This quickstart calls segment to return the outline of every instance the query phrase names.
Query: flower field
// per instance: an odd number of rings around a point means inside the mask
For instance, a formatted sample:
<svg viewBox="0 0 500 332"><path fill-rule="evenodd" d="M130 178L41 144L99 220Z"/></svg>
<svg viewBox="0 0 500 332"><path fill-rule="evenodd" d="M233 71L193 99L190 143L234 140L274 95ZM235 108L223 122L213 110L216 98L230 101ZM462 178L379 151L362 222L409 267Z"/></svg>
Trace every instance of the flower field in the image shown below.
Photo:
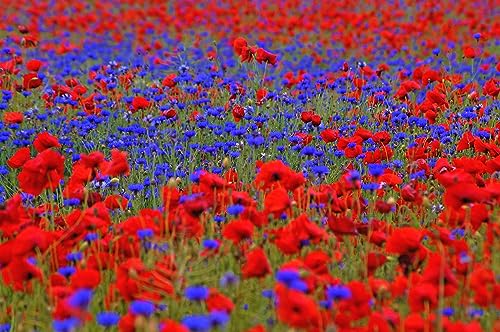
<svg viewBox="0 0 500 332"><path fill-rule="evenodd" d="M280 0L276 1L121 1L3 0L0 42L0 331L54 331L195 332L218 331L459 332L500 331L500 13L494 1L379 1Z"/></svg>

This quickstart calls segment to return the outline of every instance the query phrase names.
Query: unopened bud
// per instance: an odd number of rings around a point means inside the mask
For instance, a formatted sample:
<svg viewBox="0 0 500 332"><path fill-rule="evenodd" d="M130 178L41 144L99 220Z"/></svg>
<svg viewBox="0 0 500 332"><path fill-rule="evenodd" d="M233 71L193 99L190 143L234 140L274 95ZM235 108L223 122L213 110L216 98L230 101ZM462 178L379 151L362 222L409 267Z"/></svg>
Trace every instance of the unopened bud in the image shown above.
<svg viewBox="0 0 500 332"><path fill-rule="evenodd" d="M388 204L392 205L396 203L396 202L395 198L391 196L391 197L388 198L387 203Z"/></svg>
<svg viewBox="0 0 500 332"><path fill-rule="evenodd" d="M134 326L136 330L143 331L147 325L146 325L147 323L146 318L140 315L136 317L134 321Z"/></svg>
<svg viewBox="0 0 500 332"><path fill-rule="evenodd" d="M138 274L136 270L132 268L132 270L131 268L128 272L128 275L132 278L137 278L138 276Z"/></svg>
<svg viewBox="0 0 500 332"><path fill-rule="evenodd" d="M167 183L167 186L171 188L176 187L177 185L176 179L174 178L170 178Z"/></svg>

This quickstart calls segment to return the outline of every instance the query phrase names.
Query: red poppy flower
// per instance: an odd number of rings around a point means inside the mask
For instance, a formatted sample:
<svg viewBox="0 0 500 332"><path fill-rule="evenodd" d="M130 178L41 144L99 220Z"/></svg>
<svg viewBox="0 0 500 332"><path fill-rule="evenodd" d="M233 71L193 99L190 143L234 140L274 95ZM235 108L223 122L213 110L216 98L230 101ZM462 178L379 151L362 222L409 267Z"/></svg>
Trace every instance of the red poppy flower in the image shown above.
<svg viewBox="0 0 500 332"><path fill-rule="evenodd" d="M240 55L240 59L242 63L246 62L250 62L253 58L254 57L254 53L253 48L248 47L244 46Z"/></svg>
<svg viewBox="0 0 500 332"><path fill-rule="evenodd" d="M346 216L340 216L332 215L328 217L328 224L329 228L333 231L334 234L339 235L354 235L358 234L358 232L356 228L356 226L352 219Z"/></svg>
<svg viewBox="0 0 500 332"><path fill-rule="evenodd" d="M245 332L266 332L266 330L264 326L260 324L258 325L257 325L253 327L246 330Z"/></svg>
<svg viewBox="0 0 500 332"><path fill-rule="evenodd" d="M370 316L371 310L370 301L373 295L368 290L364 283L357 281L352 281L347 284L351 294L349 298L339 301L335 304L336 308L335 323L345 328L349 327L353 321Z"/></svg>
<svg viewBox="0 0 500 332"><path fill-rule="evenodd" d="M243 265L241 270L243 278L261 278L271 273L272 271L270 263L263 249L258 247L247 253L245 257L246 261Z"/></svg>
<svg viewBox="0 0 500 332"><path fill-rule="evenodd" d="M23 86L24 90L28 90L35 89L41 86L43 82L42 81L38 76L37 73L28 73L23 76Z"/></svg>
<svg viewBox="0 0 500 332"><path fill-rule="evenodd" d="M274 235L273 242L282 254L289 255L295 254L301 251L301 240L297 237L292 228L288 227L284 227L278 230L274 230L270 233Z"/></svg>
<svg viewBox="0 0 500 332"><path fill-rule="evenodd" d="M386 244L386 248L387 252L392 253L396 253L402 255L408 253L412 253L418 250L421 245L421 241L424 237L424 233L420 230L412 227L402 227L394 230L388 239Z"/></svg>
<svg viewBox="0 0 500 332"><path fill-rule="evenodd" d="M35 36L31 35L24 35L24 36L21 40L21 41L20 45L25 48L31 48L36 47L39 43L38 39Z"/></svg>
<svg viewBox="0 0 500 332"><path fill-rule="evenodd" d="M382 266L387 262L387 258L385 255L378 253L374 252L370 252L367 256L367 267L370 274L372 274L375 270L381 266Z"/></svg>
<svg viewBox="0 0 500 332"><path fill-rule="evenodd" d="M53 234L34 226L27 226L20 231L16 237L14 241L14 245L12 249L12 255L19 257L24 257L29 254L35 255L38 249L41 253L45 252L54 239Z"/></svg>
<svg viewBox="0 0 500 332"><path fill-rule="evenodd" d="M24 118L24 117L23 113L19 112L5 112L3 116L3 120L5 124L12 124L16 123L19 124L23 122Z"/></svg>
<svg viewBox="0 0 500 332"><path fill-rule="evenodd" d="M41 66L42 66L42 62L40 60L36 59L31 59L26 63L26 67L29 71L38 72Z"/></svg>
<svg viewBox="0 0 500 332"><path fill-rule="evenodd" d="M315 273L321 275L325 275L329 273L329 269L328 264L331 260L331 259L324 251L320 250L309 252L304 259L304 264Z"/></svg>
<svg viewBox="0 0 500 332"><path fill-rule="evenodd" d="M430 83L435 82L439 82L442 80L442 76L440 72L436 70L429 69L424 72L422 76L422 83L425 87L426 86Z"/></svg>
<svg viewBox="0 0 500 332"><path fill-rule="evenodd" d="M256 100L258 105L261 105L267 95L267 90L263 88L261 88L256 91Z"/></svg>
<svg viewBox="0 0 500 332"><path fill-rule="evenodd" d="M119 321L118 326L120 332L135 332L136 330L136 316L130 312L128 312L128 313L122 316Z"/></svg>
<svg viewBox="0 0 500 332"><path fill-rule="evenodd" d="M173 108L171 108L167 110L162 112L162 115L166 117L167 119L171 119L176 117L177 115L177 113L175 109Z"/></svg>
<svg viewBox="0 0 500 332"><path fill-rule="evenodd" d="M230 314L234 308L234 304L232 300L226 296L217 291L217 289L212 288L210 291L209 296L206 300L206 302L207 308L209 312L216 311L222 311L226 312Z"/></svg>
<svg viewBox="0 0 500 332"><path fill-rule="evenodd" d="M235 121L235 122L239 122L240 120L244 118L245 114L245 109L239 105L235 105L232 109L232 114Z"/></svg>
<svg viewBox="0 0 500 332"><path fill-rule="evenodd" d="M421 312L425 310L427 305L431 311L433 309L438 305L438 286L430 283L420 283L410 288L408 296L408 303L412 312Z"/></svg>
<svg viewBox="0 0 500 332"><path fill-rule="evenodd" d="M167 320L162 322L162 327L161 332L189 332L189 329L187 328L183 325L173 320L169 319Z"/></svg>
<svg viewBox="0 0 500 332"><path fill-rule="evenodd" d="M33 145L35 148L37 152L41 152L47 149L55 147L59 147L61 146L57 138L51 135L51 134L47 132L43 132L39 134L38 134L33 143Z"/></svg>
<svg viewBox="0 0 500 332"><path fill-rule="evenodd" d="M175 73L171 74L170 74L165 77L162 82L162 86L165 87L174 88L172 87L176 86L175 78L177 77Z"/></svg>
<svg viewBox="0 0 500 332"><path fill-rule="evenodd" d="M312 121L312 117L314 114L314 112L310 111L303 111L300 116L301 120L305 123L308 123Z"/></svg>
<svg viewBox="0 0 500 332"><path fill-rule="evenodd" d="M312 125L316 127L318 127L321 123L322 120L320 115L316 114L313 114L311 121Z"/></svg>
<svg viewBox="0 0 500 332"><path fill-rule="evenodd" d="M299 132L295 134L295 137L299 138L300 142L300 144L305 145L303 146L310 144L313 140L314 139L312 135L310 134L305 133L301 132Z"/></svg>
<svg viewBox="0 0 500 332"><path fill-rule="evenodd" d="M273 214L276 219L291 206L291 202L288 193L285 189L281 188L277 188L272 191L267 195L264 201L264 209L267 214Z"/></svg>
<svg viewBox="0 0 500 332"><path fill-rule="evenodd" d="M104 175L108 175L114 177L122 175L128 176L130 172L130 168L127 159L128 153L117 149L112 149L111 154L111 161L103 163L101 163L101 170Z"/></svg>
<svg viewBox="0 0 500 332"><path fill-rule="evenodd" d="M434 286L439 287L441 281L444 285L444 296L453 296L458 289L459 284L457 279L455 275L451 269L446 263L445 259L441 255L436 253L432 253L429 258L426 267L423 272L421 282L436 285Z"/></svg>
<svg viewBox="0 0 500 332"><path fill-rule="evenodd" d="M114 210L115 209L120 209L124 210L127 206L128 205L128 201L125 197L118 195L109 195L104 201L104 203L108 209Z"/></svg>
<svg viewBox="0 0 500 332"><path fill-rule="evenodd" d="M224 228L222 232L223 237L230 240L235 244L237 244L244 240L249 239L253 236L254 229L254 225L249 221L244 219L240 219L231 222L227 224Z"/></svg>
<svg viewBox="0 0 500 332"><path fill-rule="evenodd" d="M71 286L75 289L85 288L90 289L95 289L100 283L101 278L100 276L100 272L96 270L92 269L79 269L71 276L70 280Z"/></svg>
<svg viewBox="0 0 500 332"><path fill-rule="evenodd" d="M147 99L141 96L137 96L133 98L132 103L132 108L133 112L138 112L136 111L147 109L151 104Z"/></svg>
<svg viewBox="0 0 500 332"><path fill-rule="evenodd" d="M1 273L4 283L12 287L18 291L24 291L31 292L32 288L32 280L37 279L41 281L42 279L42 272L39 268L34 265L30 263L24 258L20 257L21 258L14 258L7 266L2 269Z"/></svg>
<svg viewBox="0 0 500 332"><path fill-rule="evenodd" d="M483 94L496 98L499 95L500 91L500 82L499 80L495 78L490 78L483 86Z"/></svg>
<svg viewBox="0 0 500 332"><path fill-rule="evenodd" d="M463 51L464 57L467 58L472 59L478 56L478 51L472 47L467 45L468 46L464 46Z"/></svg>
<svg viewBox="0 0 500 332"><path fill-rule="evenodd" d="M241 37L237 37L233 42L233 48L236 54L239 56L242 54L244 48L248 46L248 45L247 41L243 38Z"/></svg>
<svg viewBox="0 0 500 332"><path fill-rule="evenodd" d="M255 57L256 61L259 63L264 63L262 62L268 63L272 65L275 65L277 62L277 55L271 53L261 48L259 48L256 50Z"/></svg>
<svg viewBox="0 0 500 332"><path fill-rule="evenodd" d="M268 189L274 186L279 185L283 186L289 190L293 190L305 183L305 179L302 173L296 173L294 172L280 160L274 160L262 164L258 173L254 181L257 187L264 189Z"/></svg>
<svg viewBox="0 0 500 332"><path fill-rule="evenodd" d="M423 319L421 315L422 314L414 312L416 313L411 313L405 318L404 323L404 328L403 326L404 331L411 332L421 332L426 331L426 326L429 330L432 323L428 320L424 320L424 317Z"/></svg>
<svg viewBox="0 0 500 332"><path fill-rule="evenodd" d="M23 25L18 25L17 27L19 32L23 34L25 34L29 33L29 28L27 26Z"/></svg>
<svg viewBox="0 0 500 332"><path fill-rule="evenodd" d="M358 136L362 138L363 141L365 141L373 137L373 133L370 131L364 128L360 127L358 127L355 132L354 135L354 136Z"/></svg>
<svg viewBox="0 0 500 332"><path fill-rule="evenodd" d="M19 186L24 192L34 195L38 195L45 189L49 189L54 190L59 184L64 177L64 157L55 151L49 149L40 153L33 159L28 160L23 166L21 171L18 176Z"/></svg>
<svg viewBox="0 0 500 332"><path fill-rule="evenodd" d="M470 183L459 183L454 185L447 188L444 194L444 198L443 200L446 207L453 209L459 209L461 206L466 205L473 203L480 203L488 200L490 196L488 192L474 184Z"/></svg>
<svg viewBox="0 0 500 332"><path fill-rule="evenodd" d="M337 140L339 136L339 132L337 130L329 129L324 129L320 134L321 137L325 143L329 143L333 142Z"/></svg>
<svg viewBox="0 0 500 332"><path fill-rule="evenodd" d="M373 312L370 316L367 327L368 331L389 332L393 331L390 324L386 318L381 313L377 312Z"/></svg>
<svg viewBox="0 0 500 332"><path fill-rule="evenodd" d="M22 147L24 148L19 148L7 161L7 165L15 169L22 167L30 158L30 148L26 147Z"/></svg>
<svg viewBox="0 0 500 332"><path fill-rule="evenodd" d="M294 290L288 289L284 286L278 285L276 290L277 296L277 316L280 321L294 328L302 328L311 331L315 331L321 326L322 318L318 306L315 301L304 293Z"/></svg>

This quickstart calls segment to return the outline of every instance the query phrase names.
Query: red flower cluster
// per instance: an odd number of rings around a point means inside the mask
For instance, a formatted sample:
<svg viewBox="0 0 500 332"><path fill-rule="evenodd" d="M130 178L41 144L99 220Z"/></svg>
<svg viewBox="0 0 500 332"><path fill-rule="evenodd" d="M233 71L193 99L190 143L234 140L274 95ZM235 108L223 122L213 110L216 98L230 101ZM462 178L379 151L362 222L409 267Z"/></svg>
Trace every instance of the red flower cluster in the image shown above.
<svg viewBox="0 0 500 332"><path fill-rule="evenodd" d="M277 55L269 52L262 48L255 46L249 46L247 41L241 37L237 37L233 42L233 48L235 52L240 58L241 62L249 62L253 60L257 61L259 63L264 63L273 65L273 66L277 64Z"/></svg>

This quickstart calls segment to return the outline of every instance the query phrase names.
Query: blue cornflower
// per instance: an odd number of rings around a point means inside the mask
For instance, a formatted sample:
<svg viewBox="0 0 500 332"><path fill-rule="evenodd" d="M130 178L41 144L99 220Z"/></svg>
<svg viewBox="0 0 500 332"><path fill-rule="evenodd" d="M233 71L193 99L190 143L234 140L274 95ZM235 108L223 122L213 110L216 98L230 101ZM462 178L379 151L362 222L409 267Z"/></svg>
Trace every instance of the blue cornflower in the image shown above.
<svg viewBox="0 0 500 332"><path fill-rule="evenodd" d="M307 292L308 288L307 284L303 281L299 279L293 281L287 286L291 289L297 290L301 292Z"/></svg>
<svg viewBox="0 0 500 332"><path fill-rule="evenodd" d="M398 168L402 168L404 165L404 163L400 160L393 160L392 165L394 166L392 167Z"/></svg>
<svg viewBox="0 0 500 332"><path fill-rule="evenodd" d="M353 170L349 172L348 176L348 180L353 182L356 181L360 180L360 173L358 171L354 170Z"/></svg>
<svg viewBox="0 0 500 332"><path fill-rule="evenodd" d="M0 332L10 332L11 330L11 324L9 323L3 323L5 324L0 324Z"/></svg>
<svg viewBox="0 0 500 332"><path fill-rule="evenodd" d="M468 313L471 318L482 317L484 313L484 310L480 308L469 308L468 311Z"/></svg>
<svg viewBox="0 0 500 332"><path fill-rule="evenodd" d="M300 153L302 155L311 156L315 154L316 150L313 146L307 146L303 147Z"/></svg>
<svg viewBox="0 0 500 332"><path fill-rule="evenodd" d="M138 192L144 189L144 185L139 183L137 184L130 184L128 187L130 191L134 192Z"/></svg>
<svg viewBox="0 0 500 332"><path fill-rule="evenodd" d="M120 319L120 315L118 313L112 312L101 312L96 315L96 320L99 325L106 327L113 327L111 326L117 325Z"/></svg>
<svg viewBox="0 0 500 332"><path fill-rule="evenodd" d="M91 289L82 288L75 291L71 296L68 303L73 307L76 307L85 310L87 309L89 305L92 298L93 293Z"/></svg>
<svg viewBox="0 0 500 332"><path fill-rule="evenodd" d="M223 326L227 324L230 318L228 314L224 311L214 311L209 314L212 327L219 327Z"/></svg>
<svg viewBox="0 0 500 332"><path fill-rule="evenodd" d="M96 233L87 233L84 238L85 241L90 242L97 240L99 237L100 236Z"/></svg>
<svg viewBox="0 0 500 332"><path fill-rule="evenodd" d="M443 308L442 313L444 316L448 317L453 316L454 312L455 312L453 308L449 307L445 308Z"/></svg>
<svg viewBox="0 0 500 332"><path fill-rule="evenodd" d="M219 242L217 240L211 239L205 239L203 242L203 246L207 249L212 250L217 249L219 246Z"/></svg>
<svg viewBox="0 0 500 332"><path fill-rule="evenodd" d="M311 171L318 176L320 176L327 175L329 172L329 170L327 166L322 165L319 165L311 167Z"/></svg>
<svg viewBox="0 0 500 332"><path fill-rule="evenodd" d="M214 217L214 221L218 223L221 223L225 221L225 220L224 216L219 215L215 215Z"/></svg>
<svg viewBox="0 0 500 332"><path fill-rule="evenodd" d="M467 120L469 120L473 119L477 117L477 114L475 112L471 111L464 111L460 114L461 116L461 117Z"/></svg>
<svg viewBox="0 0 500 332"><path fill-rule="evenodd" d="M425 170L421 170L419 171L418 171L414 173L410 174L410 179L412 180L416 180L421 178L425 178L426 177Z"/></svg>
<svg viewBox="0 0 500 332"><path fill-rule="evenodd" d="M352 295L350 290L348 287L341 285L336 285L328 287L327 292L328 299L333 300L338 300L349 299Z"/></svg>
<svg viewBox="0 0 500 332"><path fill-rule="evenodd" d="M2 165L1 167L0 165L0 175L4 175L4 176L9 174L9 170L6 168L8 167L6 167Z"/></svg>
<svg viewBox="0 0 500 332"><path fill-rule="evenodd" d="M54 331L59 332L70 332L75 330L76 328L80 323L80 321L76 318L71 317L71 318L66 319L62 320L54 320L52 326Z"/></svg>
<svg viewBox="0 0 500 332"><path fill-rule="evenodd" d="M261 292L262 296L269 299L273 299L275 296L275 294L273 290L271 289L266 289Z"/></svg>
<svg viewBox="0 0 500 332"><path fill-rule="evenodd" d="M344 151L340 150L336 150L335 152L334 150L334 156L337 157L341 157L345 155Z"/></svg>
<svg viewBox="0 0 500 332"><path fill-rule="evenodd" d="M207 287L203 286L190 286L185 289L184 294L187 299L193 301L201 301L207 299L209 295L209 290Z"/></svg>
<svg viewBox="0 0 500 332"><path fill-rule="evenodd" d="M80 205L80 200L77 198L71 198L69 199L65 199L63 203L65 207L66 206L76 206Z"/></svg>
<svg viewBox="0 0 500 332"><path fill-rule="evenodd" d="M71 253L67 254L66 259L67 260L71 262L75 262L79 261L83 258L83 254L80 252L74 252L76 253Z"/></svg>
<svg viewBox="0 0 500 332"><path fill-rule="evenodd" d="M234 204L236 205L232 205L227 208L227 213L231 215L236 216L240 214L244 211L244 206L239 204Z"/></svg>
<svg viewBox="0 0 500 332"><path fill-rule="evenodd" d="M76 272L76 268L73 266L66 266L58 269L58 273L62 275L67 278L68 277L69 277Z"/></svg>
<svg viewBox="0 0 500 332"><path fill-rule="evenodd" d="M201 175L202 173L202 171L195 171L194 173L189 176L190 181L193 182L198 183Z"/></svg>
<svg viewBox="0 0 500 332"><path fill-rule="evenodd" d="M195 332L205 332L210 330L212 325L212 322L209 316L205 315L191 315L184 317L182 320L182 324L187 327L190 331Z"/></svg>
<svg viewBox="0 0 500 332"><path fill-rule="evenodd" d="M137 231L137 236L142 240L153 237L154 233L152 229L148 228L144 228L146 229L141 229Z"/></svg>
<svg viewBox="0 0 500 332"><path fill-rule="evenodd" d="M368 190L372 191L376 190L380 188L380 184L376 183L364 183L366 184L362 184L361 187L364 190Z"/></svg>
<svg viewBox="0 0 500 332"><path fill-rule="evenodd" d="M141 315L147 317L151 316L154 312L155 308L154 304L148 301L142 300L135 300L130 304L129 309L133 314L137 315Z"/></svg>
<svg viewBox="0 0 500 332"><path fill-rule="evenodd" d="M298 271L293 269L284 269L279 271L278 271L276 275L276 279L280 282L281 282L287 285L291 284L294 281L300 279L300 275Z"/></svg>
<svg viewBox="0 0 500 332"><path fill-rule="evenodd" d="M223 275L220 279L219 283L221 287L225 287L234 285L238 283L239 281L239 277L232 272L227 272L227 273Z"/></svg>
<svg viewBox="0 0 500 332"><path fill-rule="evenodd" d="M350 148L351 148L351 149L356 147L356 143L355 142L351 142L349 143L348 143L347 147Z"/></svg>
<svg viewBox="0 0 500 332"><path fill-rule="evenodd" d="M368 166L368 170L369 174L375 177L378 177L383 174L384 170L385 170L386 166L382 164L369 164Z"/></svg>
<svg viewBox="0 0 500 332"><path fill-rule="evenodd" d="M462 264L466 264L471 262L472 258L464 251L459 254L459 262Z"/></svg>

